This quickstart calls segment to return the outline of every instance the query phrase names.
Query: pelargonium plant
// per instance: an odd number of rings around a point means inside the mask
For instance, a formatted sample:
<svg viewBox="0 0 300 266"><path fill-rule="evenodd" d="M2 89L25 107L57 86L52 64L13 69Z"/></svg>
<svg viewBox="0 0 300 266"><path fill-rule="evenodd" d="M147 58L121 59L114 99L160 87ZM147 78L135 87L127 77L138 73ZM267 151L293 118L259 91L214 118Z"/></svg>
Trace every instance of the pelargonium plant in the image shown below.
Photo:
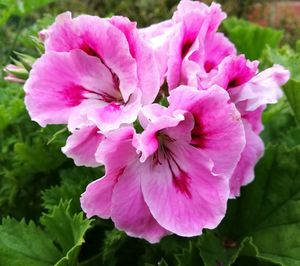
<svg viewBox="0 0 300 266"><path fill-rule="evenodd" d="M106 18L84 15L72 18L70 11L59 15L53 25L41 32L40 37L44 43L45 53L34 63L24 87L26 93L25 102L31 118L42 126L53 124L67 125L70 135L62 151L79 166L97 167L103 165L106 172L104 176L88 185L81 198L81 206L88 217L96 216L106 219L111 218L117 228L134 237L143 238L152 243L158 242L163 236L171 234L188 237L200 235L205 228L212 229L218 226L226 212L227 201L240 195L240 188L254 180L254 166L264 153L264 145L259 135L263 128L261 116L267 104L275 104L282 95L281 87L289 78L289 72L278 64L259 73L259 61L248 61L244 55L238 55L234 45L221 33L216 31L227 14L221 11L220 5L213 3L210 7L202 3L186 0L180 2L171 19L142 29L125 17L117 16Z"/></svg>

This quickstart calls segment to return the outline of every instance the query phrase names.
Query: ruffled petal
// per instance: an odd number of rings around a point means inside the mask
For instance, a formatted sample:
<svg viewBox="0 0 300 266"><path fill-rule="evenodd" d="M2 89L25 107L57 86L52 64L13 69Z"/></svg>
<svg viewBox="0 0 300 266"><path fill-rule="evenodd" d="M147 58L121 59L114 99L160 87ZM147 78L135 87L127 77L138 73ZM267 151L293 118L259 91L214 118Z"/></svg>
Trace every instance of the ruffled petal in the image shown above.
<svg viewBox="0 0 300 266"><path fill-rule="evenodd" d="M112 212L111 217L115 224L116 228L123 230L129 235L134 237L143 238L151 243L155 243L159 242L161 238L170 233L159 225L150 212L148 207L145 202L142 194L140 180L140 175L144 170L140 163L136 163L127 167L119 179L113 191L112 206Z"/></svg>
<svg viewBox="0 0 300 266"><path fill-rule="evenodd" d="M264 146L263 142L259 136L252 129L246 120L243 121L246 135L246 145L241 155L240 161L239 161L233 174L230 180L230 197L235 197L240 195L240 187L246 185L253 181L254 177L254 168L259 159L262 157L264 150Z"/></svg>
<svg viewBox="0 0 300 266"><path fill-rule="evenodd" d="M167 80L170 91L180 85L189 85L196 86L197 78L197 73L201 71L201 64L194 59L196 58L200 58L204 59L205 53L205 39L209 36L215 33L222 20L226 17L226 14L222 12L220 5L214 3L209 7L206 5L198 2L188 1L181 1L178 6L177 11L173 14L173 19L176 28L170 42L170 50L168 63Z"/></svg>
<svg viewBox="0 0 300 266"><path fill-rule="evenodd" d="M98 167L96 166L102 165L96 161L95 156L97 149L103 138L103 134L99 133L99 129L95 126L86 126L74 131L72 135L68 138L66 144L62 149L63 152L67 157L72 158L77 166Z"/></svg>
<svg viewBox="0 0 300 266"><path fill-rule="evenodd" d="M92 121L102 130L106 132L115 129L119 128L121 125L133 123L137 118L139 112L141 108L141 95L138 91L133 93L127 103L123 104L115 103L113 102L106 105L98 108L94 108L88 115L88 119Z"/></svg>
<svg viewBox="0 0 300 266"><path fill-rule="evenodd" d="M82 15L72 19L70 11L59 16L54 24L48 29L48 37L45 43L46 51L69 51L75 49L79 49L92 56L100 58L105 65L111 70L111 74L115 75L115 83L120 91L125 102L127 101L129 97L136 89L138 85L138 81L136 61L135 61L130 52L130 48L125 34L107 20L94 16Z"/></svg>
<svg viewBox="0 0 300 266"><path fill-rule="evenodd" d="M89 101L91 104L98 100L100 106L106 94L112 98L119 96L113 89L112 84L112 79L110 73L98 58L87 55L79 50L72 50L70 53L64 52L60 53L54 52L48 52L35 62L30 73L30 77L25 84L24 89L26 93L25 102L30 115L33 120L38 122L42 126L49 124L66 124L72 111L78 106L84 102Z"/></svg>
<svg viewBox="0 0 300 266"><path fill-rule="evenodd" d="M234 89L238 90L238 88L235 88L247 82L253 78L258 70L258 66L259 62L257 61L252 62L246 59L244 55L235 56L233 55L227 57L222 61L218 67L218 71L216 75L210 80L209 86L218 85L225 89L225 90Z"/></svg>
<svg viewBox="0 0 300 266"><path fill-rule="evenodd" d="M128 165L137 160L137 155L132 145L132 140L134 132L134 129L130 127L124 127L107 133L101 143L96 153L96 158L98 162L105 165L106 175L88 185L85 192L81 195L81 206L89 218L95 215L104 218L109 218L111 215L111 204L114 187Z"/></svg>
<svg viewBox="0 0 300 266"><path fill-rule="evenodd" d="M104 164L106 171L110 172L122 169L136 159L137 159L137 154L135 148L134 150L132 144L135 133L134 128L130 127L123 127L116 130L111 131L105 134L105 137L101 143L96 153L96 160L100 163Z"/></svg>
<svg viewBox="0 0 300 266"><path fill-rule="evenodd" d="M274 66L263 71L258 74L246 83L236 88L230 89L229 93L232 100L237 106L241 113L243 114L247 112L256 110L258 108L267 104L274 104L282 97L283 93L280 87L284 85L288 81L290 74L288 70L279 65L274 65Z"/></svg>
<svg viewBox="0 0 300 266"><path fill-rule="evenodd" d="M160 75L160 82L161 86L164 82L167 69L167 65L169 50L170 41L171 37L174 32L174 24L172 20L167 20L160 23L154 24L146 28L138 29L141 35L150 45L154 52L155 59L157 63L158 68Z"/></svg>
<svg viewBox="0 0 300 266"><path fill-rule="evenodd" d="M145 42L136 28L136 23L131 22L128 18L123 17L119 16L115 16L110 19L111 23L124 33L127 39L131 53L137 64L137 71L139 84L142 94L142 98L141 100L143 104L147 104L152 103L155 99L158 93L160 86L160 76L158 67L155 58L153 50L150 47L147 42Z"/></svg>
<svg viewBox="0 0 300 266"><path fill-rule="evenodd" d="M160 130L162 134L162 132L169 128L172 133L178 138L186 135L190 135L191 130L192 126L188 127L189 131L183 125L183 130L181 124L179 127L180 122L185 120L185 115L181 112L174 113L174 115L160 114L160 116L154 116L149 110L153 106L148 106L143 110L145 116L147 116L146 111L150 112L149 113L150 122L143 133L138 136L137 140L135 145L137 149L141 154L140 161L145 162L148 157L152 155L156 152L160 145L159 140L160 142L159 138ZM191 123L188 123L193 125L193 121L190 116ZM171 133L169 137L174 137Z"/></svg>
<svg viewBox="0 0 300 266"><path fill-rule="evenodd" d="M113 171L108 173L103 177L94 181L87 186L86 191L82 194L80 199L81 205L82 210L86 213L87 217L89 218L93 216L97 216L106 219L110 218L111 214L111 210L112 194L117 181L121 171Z"/></svg>
<svg viewBox="0 0 300 266"><path fill-rule="evenodd" d="M233 103L230 103L230 99L228 93L220 87L216 86L204 91L200 91L191 87L185 86L181 86L171 92L169 99L170 104L169 109L174 110L179 109L188 111L194 115L195 125L191 133L191 145L200 149L214 162L214 172L224 174L229 177L232 173L236 165L239 160L245 144L245 135L243 125L240 114L235 107Z"/></svg>
<svg viewBox="0 0 300 266"><path fill-rule="evenodd" d="M181 236L193 236L200 235L203 229L207 228L211 229L216 227L225 215L227 201L229 193L228 179L218 175L212 174L212 164L208 157L204 156L201 151L185 143L176 140L167 146L169 150L168 159L160 159L158 164L154 159L150 158L145 162L143 170L141 173L141 182L144 198L153 216L159 224L171 232Z"/></svg>

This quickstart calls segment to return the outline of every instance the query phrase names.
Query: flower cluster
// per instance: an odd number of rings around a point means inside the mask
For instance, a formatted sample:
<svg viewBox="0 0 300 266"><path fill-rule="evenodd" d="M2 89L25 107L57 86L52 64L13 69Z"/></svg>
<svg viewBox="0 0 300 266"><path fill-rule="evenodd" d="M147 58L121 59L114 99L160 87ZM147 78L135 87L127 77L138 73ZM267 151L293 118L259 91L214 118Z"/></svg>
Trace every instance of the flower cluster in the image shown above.
<svg viewBox="0 0 300 266"><path fill-rule="evenodd" d="M72 19L70 11L59 15L53 24L42 33L46 53L35 62L25 85L25 102L31 118L42 126L50 124L66 124L71 133L62 151L78 165L93 167L104 165L106 172L105 176L89 184L81 198L81 205L88 217L111 218L117 228L125 231L128 235L145 239L152 243L157 242L165 235L195 236L200 234L204 228L215 228L225 215L228 199L239 195L241 187L254 179L254 166L263 153L264 147L259 135L262 129L261 115L267 104L276 102L282 95L280 88L289 78L289 72L277 64L259 73L257 61L249 61L242 55L238 55L234 46L222 33L216 32L225 15L218 4L207 5L187 0L181 1L171 19L139 30L135 23L124 17L117 16L106 18L84 15Z"/></svg>

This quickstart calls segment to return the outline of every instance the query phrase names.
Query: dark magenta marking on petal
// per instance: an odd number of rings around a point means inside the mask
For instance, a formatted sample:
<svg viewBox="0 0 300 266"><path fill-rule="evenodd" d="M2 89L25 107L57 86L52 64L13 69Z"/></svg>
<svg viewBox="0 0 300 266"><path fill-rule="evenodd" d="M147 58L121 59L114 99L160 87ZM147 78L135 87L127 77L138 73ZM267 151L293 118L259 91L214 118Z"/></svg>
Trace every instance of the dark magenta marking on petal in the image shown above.
<svg viewBox="0 0 300 266"><path fill-rule="evenodd" d="M74 84L72 84L69 86L64 88L64 89L62 92L62 96L67 106L72 107L79 105L85 98L83 94L85 91L85 90L82 86Z"/></svg>
<svg viewBox="0 0 300 266"><path fill-rule="evenodd" d="M228 89L236 87L242 84L244 82L240 82L242 81L238 78L233 78L235 79L230 80L227 86Z"/></svg>
<svg viewBox="0 0 300 266"><path fill-rule="evenodd" d="M88 45L89 44L83 43L80 48L82 50L86 53L91 56L99 57L100 58L97 52Z"/></svg>
<svg viewBox="0 0 300 266"><path fill-rule="evenodd" d="M182 48L181 57L184 58L186 56L190 49L193 43L192 41L188 40L183 44Z"/></svg>
<svg viewBox="0 0 300 266"><path fill-rule="evenodd" d="M177 162L176 157L174 154L168 147L169 144L172 143L176 146L176 142L168 136L166 135L160 135L159 142L159 149L153 154L152 159L153 165L161 164L164 162L163 161L168 164L172 177L172 181L177 191L181 193L186 195L188 198L192 198L192 194L191 194L189 186L190 178L188 174L183 170L181 168L179 163Z"/></svg>
<svg viewBox="0 0 300 266"><path fill-rule="evenodd" d="M187 173L183 171L183 170L179 168L179 174L177 175L175 175L171 168L172 176L173 183L177 190L184 194L189 198L193 198L192 197L189 187L189 180L190 178Z"/></svg>
<svg viewBox="0 0 300 266"><path fill-rule="evenodd" d="M207 60L204 64L204 68L207 73L209 73L215 66L215 64L211 61Z"/></svg>
<svg viewBox="0 0 300 266"><path fill-rule="evenodd" d="M204 127L199 119L196 118L194 114L194 127L191 133L192 141L191 139L191 144L195 147L200 148L204 148L205 146L206 133L204 131Z"/></svg>

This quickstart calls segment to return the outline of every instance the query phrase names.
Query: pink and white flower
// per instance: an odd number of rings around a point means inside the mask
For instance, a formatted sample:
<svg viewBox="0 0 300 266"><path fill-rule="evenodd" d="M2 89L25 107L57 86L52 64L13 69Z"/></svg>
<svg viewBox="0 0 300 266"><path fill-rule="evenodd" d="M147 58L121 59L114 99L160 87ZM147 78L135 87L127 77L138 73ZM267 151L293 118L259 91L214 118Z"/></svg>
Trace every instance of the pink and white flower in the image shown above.
<svg viewBox="0 0 300 266"><path fill-rule="evenodd" d="M239 162L231 178L231 197L239 196L240 192L240 187L252 182L254 178L254 167L263 154L264 150L264 146L259 134L263 128L261 119L261 115L267 104L272 104L277 102L282 96L281 86L287 82L289 78L289 72L281 66L277 65L258 73L258 61L251 62L242 55L240 56L228 56L220 63L214 76L210 78L206 85L204 81L198 85L201 89L217 84L228 92L231 100L236 106L242 117L245 131L246 141L246 145L242 154Z"/></svg>
<svg viewBox="0 0 300 266"><path fill-rule="evenodd" d="M67 124L71 133L62 151L79 166L97 167L104 164L106 172L105 176L89 184L81 198L81 204L88 217L96 216L106 219L111 218L117 228L125 231L128 235L145 239L152 243L158 242L164 235L196 236L201 234L202 230L215 228L224 217L228 199L240 195L240 188L253 180L255 164L263 154L264 146L259 134L263 128L261 116L267 104L276 103L282 95L281 87L289 78L289 72L277 64L259 73L257 61L250 62L242 55L237 55L234 45L221 33L216 31L226 15L218 4L206 5L196 1L182 0L172 18L144 29L137 29L135 23L124 17L116 16L107 19L84 15L74 18L67 12L58 16L54 24L39 34L45 46L45 54L35 62L24 87L26 93L25 102L31 118L42 126L50 124ZM169 92L168 108L157 103ZM167 81L168 92L160 92L160 86ZM142 126L142 133L136 133L133 125Z"/></svg>
<svg viewBox="0 0 300 266"><path fill-rule="evenodd" d="M117 128L121 125L134 122L142 105L153 102L159 90L159 75L152 51L140 37L135 24L122 17L114 17L110 19L104 19L85 15L72 19L71 14L67 12L57 17L56 21L47 31L45 42L46 53L34 63L29 80L25 83L26 105L32 118L42 126L49 124L68 124L71 131L78 127L78 121L84 124L93 121L102 131L106 131Z"/></svg>
<svg viewBox="0 0 300 266"><path fill-rule="evenodd" d="M144 238L151 242L157 242L162 236L172 233L183 236L198 236L204 228L215 228L220 222L224 216L229 195L229 179L239 159L245 143L244 129L238 112L233 104L229 102L229 95L223 90L216 87L206 91L199 91L193 88L183 86L172 91L169 98L170 106L166 108L156 104L146 106L142 109L140 120L145 132L135 136L133 128L123 128L108 134L106 139L100 144L96 158L106 166L106 175L90 184L81 199L82 207L89 217L95 215L105 218L111 217L116 227L127 232L131 236Z"/></svg>

